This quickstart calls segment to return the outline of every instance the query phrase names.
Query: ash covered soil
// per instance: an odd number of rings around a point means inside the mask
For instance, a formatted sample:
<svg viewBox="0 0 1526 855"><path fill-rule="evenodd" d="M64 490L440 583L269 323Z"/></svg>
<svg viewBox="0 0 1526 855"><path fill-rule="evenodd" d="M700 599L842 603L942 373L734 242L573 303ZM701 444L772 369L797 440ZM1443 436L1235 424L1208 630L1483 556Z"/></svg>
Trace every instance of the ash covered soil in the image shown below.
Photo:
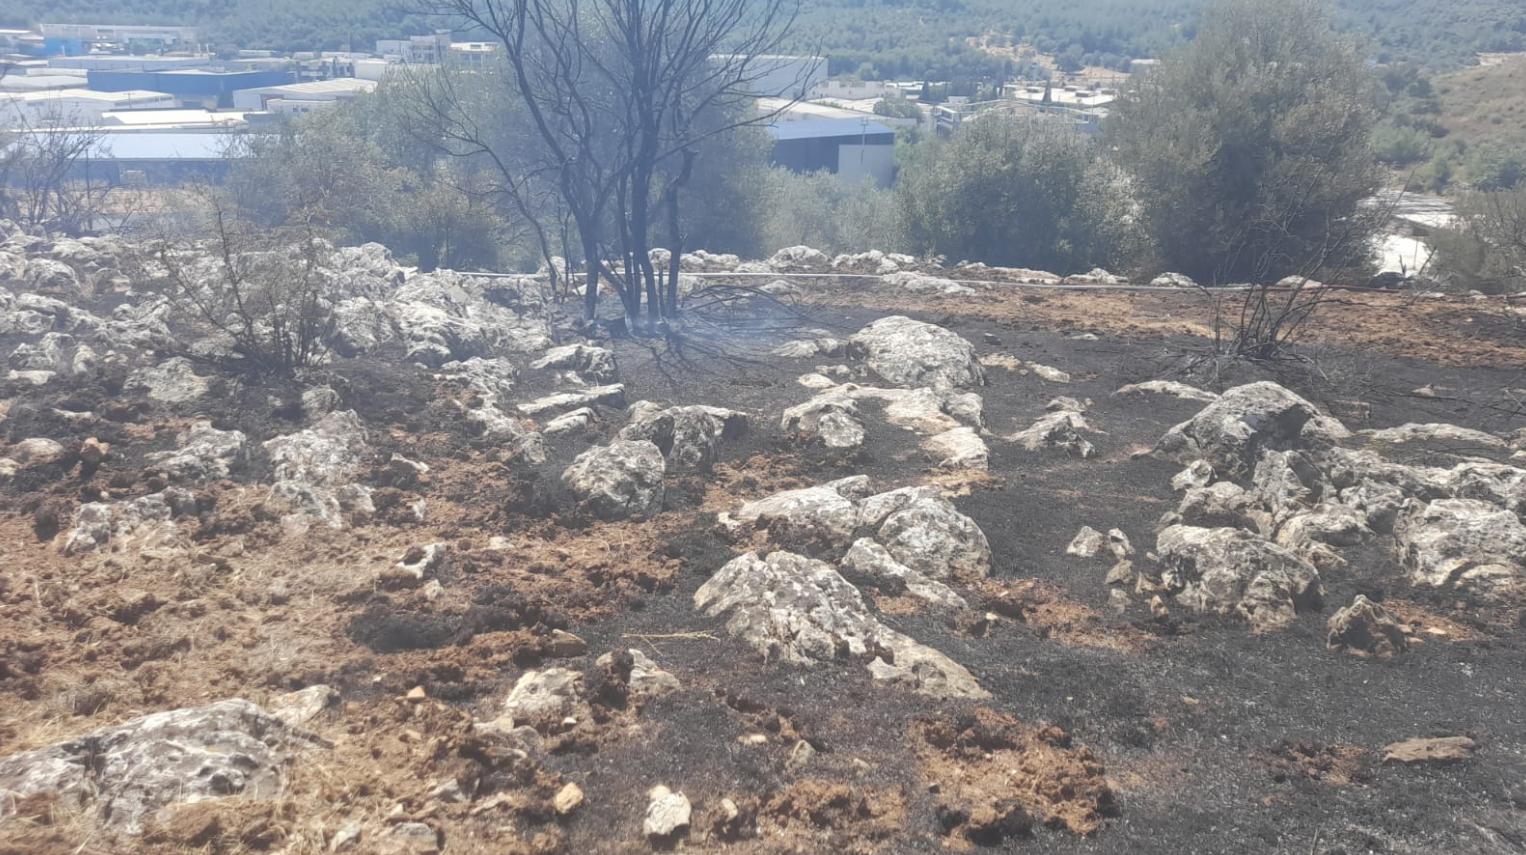
<svg viewBox="0 0 1526 855"><path fill-rule="evenodd" d="M279 380L237 370L220 340L181 322L153 287L123 273L133 248L115 239L47 240L12 234L0 247L0 351L11 355L0 399L0 852L568 853L697 852L1519 852L1526 848L1526 706L1522 702L1526 520L1526 315L1508 300L1351 293L1310 332L1301 363L1270 367L1198 359L1213 315L1200 293L1086 294L1004 288L1032 272L914 270L909 259L786 252L767 262L685 258L694 311L683 342L588 336L535 280L404 271L378 246L336 251L331 261L339 321L324 363ZM705 289L735 271L875 272L879 279L788 280L723 307Z"/></svg>

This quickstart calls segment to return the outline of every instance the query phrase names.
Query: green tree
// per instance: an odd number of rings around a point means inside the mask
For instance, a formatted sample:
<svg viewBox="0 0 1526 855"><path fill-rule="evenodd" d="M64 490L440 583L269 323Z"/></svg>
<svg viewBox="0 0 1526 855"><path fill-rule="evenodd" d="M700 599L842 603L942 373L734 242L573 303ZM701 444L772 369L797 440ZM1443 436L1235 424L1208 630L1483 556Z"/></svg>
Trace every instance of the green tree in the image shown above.
<svg viewBox="0 0 1526 855"><path fill-rule="evenodd" d="M1103 159L1101 149L1061 120L1048 118L989 114L970 121L945 144L929 144L910 154L902 170L896 193L912 250L962 260L1040 268L1064 273L1119 263L1128 244L1125 233L1131 220L1117 171Z"/></svg>
<svg viewBox="0 0 1526 855"><path fill-rule="evenodd" d="M830 173L798 174L776 167L757 171L754 178L764 189L761 202L757 209L758 243L746 254L763 257L788 246L807 245L828 253L857 253L875 249L887 252L906 251L899 209L892 191L878 187L870 178L852 183Z"/></svg>
<svg viewBox="0 0 1526 855"><path fill-rule="evenodd" d="M1526 182L1526 150L1520 150L1497 144L1488 144L1475 147L1467 158L1465 168L1468 181L1475 189L1482 191L1508 190Z"/></svg>
<svg viewBox="0 0 1526 855"><path fill-rule="evenodd" d="M412 256L422 268L478 269L496 267L500 261L500 247L517 241L511 222L496 210L490 188L482 188L465 165L416 156L397 144L397 124L404 116L387 112L388 102L368 97L293 121L281 134L243 137L235 149L234 163L224 184L238 216L267 227L302 226L320 229L351 242L379 241L401 256Z"/></svg>
<svg viewBox="0 0 1526 855"><path fill-rule="evenodd" d="M1160 67L1134 84L1117 106L1105 132L1134 181L1143 223L1164 266L1207 284L1240 282L1271 283L1291 274L1325 274L1365 259L1376 218L1362 215L1360 203L1378 188L1380 175L1369 141L1376 119L1374 79L1355 43L1334 33L1319 0L1227 0L1207 11L1193 43L1166 58Z"/></svg>
<svg viewBox="0 0 1526 855"><path fill-rule="evenodd" d="M1526 289L1526 186L1508 190L1465 193L1457 201L1457 218L1453 227L1435 233L1436 258L1432 263L1438 275L1459 287L1491 293L1515 293Z"/></svg>

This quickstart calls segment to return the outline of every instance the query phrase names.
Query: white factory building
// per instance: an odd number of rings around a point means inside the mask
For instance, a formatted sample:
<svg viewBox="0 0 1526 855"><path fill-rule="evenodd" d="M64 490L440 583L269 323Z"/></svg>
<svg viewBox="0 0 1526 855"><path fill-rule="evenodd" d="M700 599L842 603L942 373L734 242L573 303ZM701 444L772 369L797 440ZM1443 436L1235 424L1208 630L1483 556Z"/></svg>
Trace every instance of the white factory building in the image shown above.
<svg viewBox="0 0 1526 855"><path fill-rule="evenodd" d="M378 81L355 78L335 78L327 80L241 90L233 92L233 109L244 111L266 111L283 115L300 115L344 101L352 100L362 94L374 91Z"/></svg>
<svg viewBox="0 0 1526 855"><path fill-rule="evenodd" d="M44 127L100 125L105 113L128 110L154 110L180 107L179 101L174 96L158 92L144 91L98 92L82 89L61 89L18 92L0 92L0 126L40 128Z"/></svg>
<svg viewBox="0 0 1526 855"><path fill-rule="evenodd" d="M198 31L192 27L149 25L85 24L44 24L39 25L39 30L44 39L54 39L87 43L104 42L123 44L134 42L148 42L165 45L194 45L198 40Z"/></svg>

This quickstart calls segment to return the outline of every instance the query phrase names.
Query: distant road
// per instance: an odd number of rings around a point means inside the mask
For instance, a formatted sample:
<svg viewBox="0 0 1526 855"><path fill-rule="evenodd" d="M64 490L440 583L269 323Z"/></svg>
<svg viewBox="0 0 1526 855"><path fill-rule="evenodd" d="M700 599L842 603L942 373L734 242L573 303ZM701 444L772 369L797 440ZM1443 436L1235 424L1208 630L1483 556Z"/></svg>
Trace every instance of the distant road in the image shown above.
<svg viewBox="0 0 1526 855"><path fill-rule="evenodd" d="M1443 197L1425 194L1403 192L1395 190L1383 190L1367 201L1367 204L1382 206L1393 206L1395 219L1430 228L1439 228L1450 224L1455 217L1455 209L1451 201Z"/></svg>

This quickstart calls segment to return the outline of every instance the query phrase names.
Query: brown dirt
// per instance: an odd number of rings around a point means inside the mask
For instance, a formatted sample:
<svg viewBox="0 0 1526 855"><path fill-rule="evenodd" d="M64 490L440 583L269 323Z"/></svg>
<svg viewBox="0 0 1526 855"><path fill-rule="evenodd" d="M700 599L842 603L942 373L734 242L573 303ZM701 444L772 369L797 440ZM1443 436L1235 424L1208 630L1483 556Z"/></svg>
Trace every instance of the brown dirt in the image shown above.
<svg viewBox="0 0 1526 855"><path fill-rule="evenodd" d="M1368 779L1370 775L1369 751L1353 746L1335 746L1304 743L1284 743L1274 748L1258 753L1254 759L1268 767L1277 782L1299 779L1308 779L1336 786L1345 786Z"/></svg>
<svg viewBox="0 0 1526 855"><path fill-rule="evenodd" d="M816 293L807 299L821 307L853 307L872 309L894 304L898 311L936 318L949 316L1022 329L1044 329L1068 335L1086 333L1133 339L1212 338L1214 334L1215 300L1194 289L1171 292L1084 292L1017 290L998 294L910 296L855 282L826 293ZM1526 364L1526 318L1520 306L1500 297L1476 300L1463 296L1421 300L1407 293L1340 291L1315 317L1302 343L1319 344L1453 366L1498 366L1504 364ZM1231 298L1223 304L1226 313L1236 310Z"/></svg>
<svg viewBox="0 0 1526 855"><path fill-rule="evenodd" d="M1061 643L1110 650L1121 653L1136 653L1149 645L1149 637L1122 620L1109 623L1091 607L1068 598L1060 587L1050 582L1030 579L1007 583L984 580L973 586L979 591L981 599L978 608L1010 618L1027 626L1041 639L1051 639Z"/></svg>
<svg viewBox="0 0 1526 855"><path fill-rule="evenodd" d="M1010 716L979 707L967 715L918 718L910 730L910 743L939 806L940 821L951 836L972 843L993 844L1009 837L1026 836L1035 822L1085 835L1097 831L1114 810L1113 795L1105 779L1104 770L1089 749L1073 746L1069 734L1054 726L1025 727Z"/></svg>

